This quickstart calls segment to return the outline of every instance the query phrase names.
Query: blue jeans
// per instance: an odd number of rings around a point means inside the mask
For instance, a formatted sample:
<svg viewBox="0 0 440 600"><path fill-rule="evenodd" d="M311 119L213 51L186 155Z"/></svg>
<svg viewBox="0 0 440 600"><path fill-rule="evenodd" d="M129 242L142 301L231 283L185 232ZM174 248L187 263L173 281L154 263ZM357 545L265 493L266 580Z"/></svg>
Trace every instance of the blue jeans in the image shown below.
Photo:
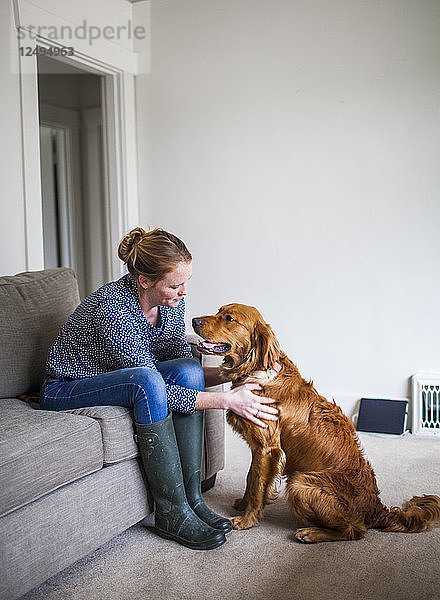
<svg viewBox="0 0 440 600"><path fill-rule="evenodd" d="M202 367L196 359L181 358L162 362L157 365L158 372L150 368L143 367L125 368L87 378L72 380L50 378L45 381L40 393L40 408L47 410L61 410L74 409L90 406L113 405L128 407L133 410L135 422L148 424L158 421L166 417L169 411L167 402L166 383L174 384L191 389L203 391L204 387L204 376Z"/></svg>

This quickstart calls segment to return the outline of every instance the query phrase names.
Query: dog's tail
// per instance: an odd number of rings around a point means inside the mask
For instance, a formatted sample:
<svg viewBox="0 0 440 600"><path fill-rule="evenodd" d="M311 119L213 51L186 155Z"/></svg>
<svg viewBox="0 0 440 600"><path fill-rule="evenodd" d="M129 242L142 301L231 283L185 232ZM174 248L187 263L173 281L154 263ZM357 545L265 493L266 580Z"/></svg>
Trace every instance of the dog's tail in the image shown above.
<svg viewBox="0 0 440 600"><path fill-rule="evenodd" d="M372 528L390 532L399 532L414 533L424 531L440 525L440 497L433 495L425 495L421 496L415 496L401 507L393 507L389 509L384 507L377 513L371 527Z"/></svg>

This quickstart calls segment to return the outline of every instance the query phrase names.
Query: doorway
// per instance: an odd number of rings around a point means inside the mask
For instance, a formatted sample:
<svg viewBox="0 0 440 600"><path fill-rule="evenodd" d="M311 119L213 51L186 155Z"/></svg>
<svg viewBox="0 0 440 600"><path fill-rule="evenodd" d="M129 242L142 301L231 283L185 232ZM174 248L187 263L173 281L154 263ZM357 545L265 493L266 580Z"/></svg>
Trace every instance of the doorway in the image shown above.
<svg viewBox="0 0 440 600"><path fill-rule="evenodd" d="M103 77L42 55L37 61L41 178L44 268L69 267L75 271L82 299L111 279L109 249L109 216L105 201L104 178L103 103Z"/></svg>

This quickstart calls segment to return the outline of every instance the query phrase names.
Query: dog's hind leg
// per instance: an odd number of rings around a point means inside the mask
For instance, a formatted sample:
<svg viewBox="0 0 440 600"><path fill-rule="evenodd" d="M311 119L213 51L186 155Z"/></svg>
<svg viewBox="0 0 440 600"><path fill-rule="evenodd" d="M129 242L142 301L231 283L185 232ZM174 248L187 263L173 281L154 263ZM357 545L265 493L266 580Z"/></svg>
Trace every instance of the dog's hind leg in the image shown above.
<svg viewBox="0 0 440 600"><path fill-rule="evenodd" d="M298 520L311 526L298 529L295 535L296 540L306 543L312 543L330 541L355 540L363 538L368 528L364 522L350 508L347 498L338 497L336 489L332 489L331 475L318 473L310 474L299 474L288 482L286 491L291 512Z"/></svg>
<svg viewBox="0 0 440 600"><path fill-rule="evenodd" d="M318 527L309 527L298 529L295 534L295 539L304 543L311 543L335 541L349 541L362 539L365 535L367 528L360 523L353 523L349 524L346 524L339 529Z"/></svg>
<svg viewBox="0 0 440 600"><path fill-rule="evenodd" d="M272 498L272 493L277 477L283 473L279 470L284 467L284 453L279 447L257 449L253 452L252 463L247 478L247 484L245 493L242 499L238 499L233 506L238 510L245 510L244 515L240 517L233 517L231 521L235 529L246 529L252 527L258 521L265 506Z"/></svg>

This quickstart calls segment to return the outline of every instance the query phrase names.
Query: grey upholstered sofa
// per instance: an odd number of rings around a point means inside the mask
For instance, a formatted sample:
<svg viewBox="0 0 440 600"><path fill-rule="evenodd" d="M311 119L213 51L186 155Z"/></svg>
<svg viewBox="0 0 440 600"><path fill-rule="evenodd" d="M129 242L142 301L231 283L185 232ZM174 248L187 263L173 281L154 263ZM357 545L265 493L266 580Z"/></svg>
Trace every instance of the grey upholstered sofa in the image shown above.
<svg viewBox="0 0 440 600"><path fill-rule="evenodd" d="M127 408L113 406L93 407L72 411L54 412L39 410L37 405L18 399L20 395L38 391L42 381L47 350L60 328L79 301L77 284L73 271L64 268L0 277L0 537L1 545L0 600L13 600L147 516L151 512L133 438L132 415ZM224 417L221 411L207 411L204 444L204 478L207 487L224 464ZM146 528L145 535L152 535Z"/></svg>

